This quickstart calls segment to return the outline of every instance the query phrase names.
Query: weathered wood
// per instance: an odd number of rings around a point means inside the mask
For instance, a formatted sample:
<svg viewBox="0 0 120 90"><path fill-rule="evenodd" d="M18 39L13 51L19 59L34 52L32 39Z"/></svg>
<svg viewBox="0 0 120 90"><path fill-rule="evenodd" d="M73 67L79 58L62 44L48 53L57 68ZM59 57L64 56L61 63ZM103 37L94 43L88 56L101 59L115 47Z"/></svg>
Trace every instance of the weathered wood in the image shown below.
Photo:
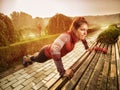
<svg viewBox="0 0 120 90"><path fill-rule="evenodd" d="M118 43L111 45L106 45L98 43L97 43L92 46L96 46L95 45L102 47L100 48L106 48L108 49L107 54L105 54L99 51L95 52L95 51L90 52L86 52L70 67L71 68L75 71L74 76L70 80L66 77L60 78L55 84L50 87L50 90L120 90L120 55L119 48L117 44Z"/></svg>
<svg viewBox="0 0 120 90"><path fill-rule="evenodd" d="M116 55L117 65L117 69L118 81L118 90L120 90L120 36L119 34L118 40L116 44Z"/></svg>
<svg viewBox="0 0 120 90"><path fill-rule="evenodd" d="M103 67L103 68L101 72L101 74L99 74L99 79L97 83L98 83L97 89L100 90L106 90L107 88L108 77L110 64L111 48L111 45L108 46L108 51L106 55L105 53L104 60L105 61Z"/></svg>
<svg viewBox="0 0 120 90"><path fill-rule="evenodd" d="M117 79L118 83L118 90L120 90L120 57L118 47L117 43L115 44L116 54L117 66L117 71L118 81Z"/></svg>
<svg viewBox="0 0 120 90"><path fill-rule="evenodd" d="M106 54L102 54L101 52L101 54L98 61L92 74L89 80L86 88L84 89L87 90L96 90L97 88L97 84L100 85L95 81L98 81L100 79L98 78L100 73L101 73L105 60L104 61L105 55ZM107 48L107 45L103 46L106 48Z"/></svg>
<svg viewBox="0 0 120 90"><path fill-rule="evenodd" d="M70 68L72 68L76 73L76 71L86 59L90 54L92 52L88 52L86 51L78 60L77 62L73 64ZM94 44L90 47L92 48L96 45L98 44L99 45L98 43L92 43Z"/></svg>
<svg viewBox="0 0 120 90"><path fill-rule="evenodd" d="M109 75L108 80L109 81L107 85L108 90L117 90L117 79L116 68L116 64L115 51L115 45L112 45L112 51L111 62Z"/></svg>
<svg viewBox="0 0 120 90"><path fill-rule="evenodd" d="M75 89L78 90L84 90L85 89L88 82L92 74L92 72L93 72L97 62L99 58L101 53L96 53L96 54L92 60L91 61L89 65L88 67L87 65L87 68L84 74L80 80L79 81ZM104 45L100 46L102 49L103 46Z"/></svg>
<svg viewBox="0 0 120 90"><path fill-rule="evenodd" d="M117 43L118 47L118 52L120 56L120 35L119 35Z"/></svg>

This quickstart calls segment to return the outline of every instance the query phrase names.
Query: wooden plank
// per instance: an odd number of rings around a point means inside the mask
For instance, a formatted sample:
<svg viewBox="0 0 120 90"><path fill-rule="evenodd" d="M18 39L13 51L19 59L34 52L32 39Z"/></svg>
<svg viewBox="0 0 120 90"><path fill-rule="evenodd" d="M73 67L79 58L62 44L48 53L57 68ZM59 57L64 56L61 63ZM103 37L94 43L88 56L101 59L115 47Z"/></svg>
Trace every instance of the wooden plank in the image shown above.
<svg viewBox="0 0 120 90"><path fill-rule="evenodd" d="M76 73L76 71L80 66L86 59L90 54L92 52L88 52L86 51L78 60L77 62L73 64L70 68L72 68ZM92 43L94 44L90 47L92 48L96 45L98 44L99 45L98 43Z"/></svg>
<svg viewBox="0 0 120 90"><path fill-rule="evenodd" d="M105 60L103 68L100 75L99 74L99 79L97 83L98 84L97 89L100 90L107 90L108 77L110 64L111 50L111 45L108 46L108 50L107 54L105 54L104 62Z"/></svg>
<svg viewBox="0 0 120 90"><path fill-rule="evenodd" d="M120 60L119 49L117 48L119 48L117 44L118 43L115 44L116 54L117 66L117 70L118 82L118 90L120 90Z"/></svg>
<svg viewBox="0 0 120 90"><path fill-rule="evenodd" d="M64 86L65 84L69 79L65 77L61 78L60 78L48 89L51 90L56 90L62 88L63 84ZM71 67L75 72L79 66L80 67L81 64L85 61L88 56L89 56L90 52L85 52L76 63L71 66ZM94 43L91 47L92 47L98 43Z"/></svg>
<svg viewBox="0 0 120 90"><path fill-rule="evenodd" d="M119 35L117 43L119 55L120 55L120 35Z"/></svg>
<svg viewBox="0 0 120 90"><path fill-rule="evenodd" d="M117 64L117 68L118 80L118 89L120 90L120 36L119 34L118 40L116 46L116 54Z"/></svg>
<svg viewBox="0 0 120 90"><path fill-rule="evenodd" d="M64 86L63 90L65 89L68 89L71 90L76 84L79 81L79 78L81 78L90 62L91 61L95 54L93 51L90 55L91 57L88 56L88 58L86 60L75 73L73 77L68 83ZM89 59L88 59L89 58Z"/></svg>
<svg viewBox="0 0 120 90"><path fill-rule="evenodd" d="M101 73L105 60L104 61L105 55L106 54L102 54L102 52L97 63L94 70L88 83L86 88L84 89L87 90L96 90L97 88L97 82L99 79L98 78L100 73ZM107 48L107 45L103 46L106 48Z"/></svg>
<svg viewBox="0 0 120 90"><path fill-rule="evenodd" d="M111 64L109 76L108 81L109 81L107 85L107 89L110 90L117 90L117 80L116 67L117 65L116 64L115 51L115 45L113 43L112 47L112 51Z"/></svg>
<svg viewBox="0 0 120 90"><path fill-rule="evenodd" d="M100 53L96 53L95 57L93 59L87 68L84 74L80 80L79 80L78 84L75 89L78 90L84 90L85 89L88 82L92 74L92 72L93 72L99 58L101 54L101 51ZM103 47L103 46L104 45L100 46Z"/></svg>

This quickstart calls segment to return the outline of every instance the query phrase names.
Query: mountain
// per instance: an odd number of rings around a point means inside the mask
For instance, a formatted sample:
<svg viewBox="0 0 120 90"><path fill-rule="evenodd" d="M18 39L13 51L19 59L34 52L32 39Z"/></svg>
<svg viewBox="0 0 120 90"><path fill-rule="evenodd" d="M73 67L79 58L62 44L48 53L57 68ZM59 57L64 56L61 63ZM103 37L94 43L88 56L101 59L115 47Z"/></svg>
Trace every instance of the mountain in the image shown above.
<svg viewBox="0 0 120 90"><path fill-rule="evenodd" d="M87 18L88 23L93 24L102 25L106 24L104 25L109 24L119 23L120 21L120 13L117 14L105 15L91 16L85 16L86 20Z"/></svg>

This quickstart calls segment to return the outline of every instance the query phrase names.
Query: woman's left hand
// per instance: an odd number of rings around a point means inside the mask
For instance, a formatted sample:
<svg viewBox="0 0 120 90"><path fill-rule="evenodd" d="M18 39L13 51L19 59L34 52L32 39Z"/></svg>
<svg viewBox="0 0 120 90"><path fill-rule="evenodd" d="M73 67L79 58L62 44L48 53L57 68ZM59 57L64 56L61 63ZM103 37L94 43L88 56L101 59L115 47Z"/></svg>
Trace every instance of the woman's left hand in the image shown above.
<svg viewBox="0 0 120 90"><path fill-rule="evenodd" d="M70 79L73 77L74 73L72 69L67 69L65 72L64 76L68 77Z"/></svg>
<svg viewBox="0 0 120 90"><path fill-rule="evenodd" d="M89 48L85 51L90 51L90 52L94 49L90 48Z"/></svg>

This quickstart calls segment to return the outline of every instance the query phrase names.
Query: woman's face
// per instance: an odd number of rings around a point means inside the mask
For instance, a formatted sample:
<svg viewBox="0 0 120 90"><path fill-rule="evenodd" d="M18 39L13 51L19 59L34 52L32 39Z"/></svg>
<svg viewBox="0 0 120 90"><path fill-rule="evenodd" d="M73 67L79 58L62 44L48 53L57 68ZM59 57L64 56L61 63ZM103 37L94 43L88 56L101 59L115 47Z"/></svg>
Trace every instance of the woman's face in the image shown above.
<svg viewBox="0 0 120 90"><path fill-rule="evenodd" d="M75 33L77 37L81 40L85 39L86 35L87 35L88 25L85 23L81 25Z"/></svg>

